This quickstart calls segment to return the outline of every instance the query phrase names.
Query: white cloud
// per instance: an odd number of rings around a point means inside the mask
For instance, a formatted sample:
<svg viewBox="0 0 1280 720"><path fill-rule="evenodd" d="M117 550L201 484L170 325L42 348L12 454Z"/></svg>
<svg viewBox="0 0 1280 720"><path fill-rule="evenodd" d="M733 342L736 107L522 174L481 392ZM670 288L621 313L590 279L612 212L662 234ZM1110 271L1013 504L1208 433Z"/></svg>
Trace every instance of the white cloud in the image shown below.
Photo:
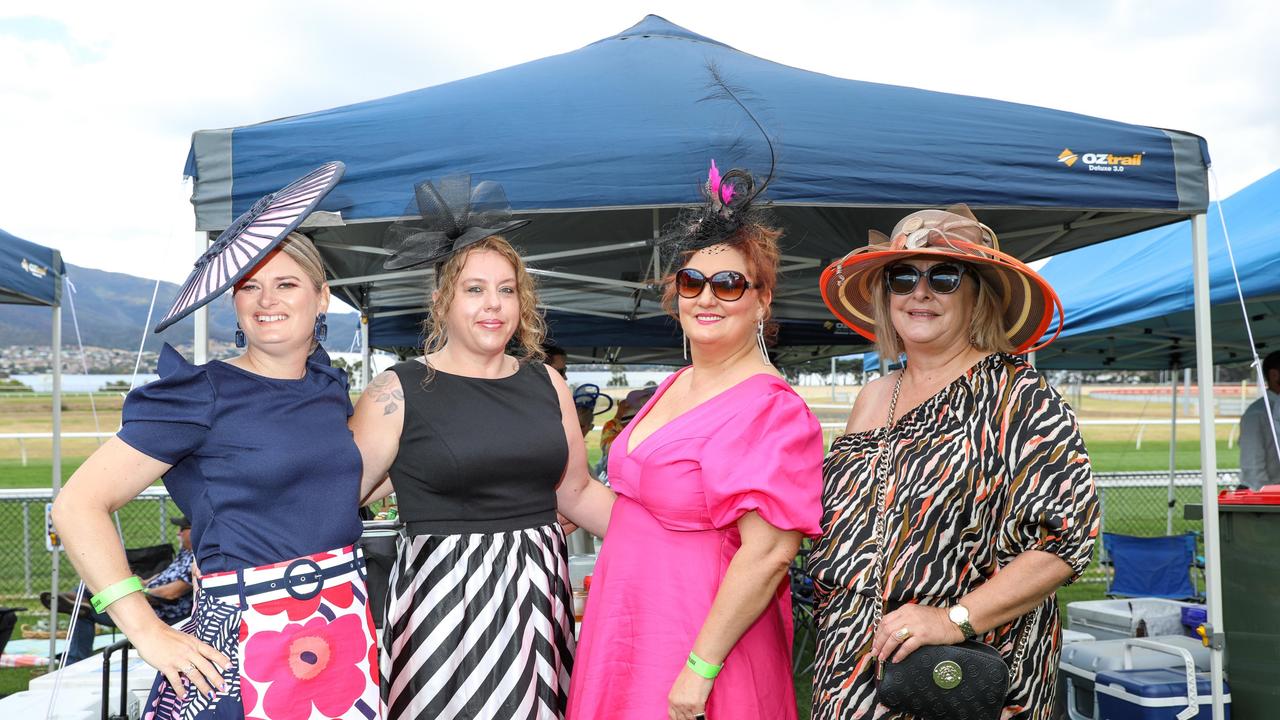
<svg viewBox="0 0 1280 720"><path fill-rule="evenodd" d="M0 228L61 250L70 263L177 281L184 277L193 255L191 211L181 173L192 130L252 123L416 89L567 51L621 31L650 11L749 53L832 75L1048 106L1117 120L1197 132L1207 137L1224 194L1232 192L1280 166L1280 99L1272 79L1280 76L1280 16L1265 2L1104 2L1010 4L1001 2L791 2L680 3L665 1L642 3L228 2L198 5L179 3L34 3L0 12Z"/></svg>

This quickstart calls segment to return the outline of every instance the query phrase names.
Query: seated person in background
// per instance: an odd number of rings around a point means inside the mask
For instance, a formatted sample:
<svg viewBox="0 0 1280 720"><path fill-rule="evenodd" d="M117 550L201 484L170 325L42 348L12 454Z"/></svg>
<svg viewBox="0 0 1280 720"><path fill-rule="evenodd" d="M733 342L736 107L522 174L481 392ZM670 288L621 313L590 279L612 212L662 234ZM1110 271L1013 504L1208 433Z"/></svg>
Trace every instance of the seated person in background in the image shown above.
<svg viewBox="0 0 1280 720"><path fill-rule="evenodd" d="M564 378L567 378L567 352L561 347L551 344L545 344L542 346L545 357L544 364L553 369Z"/></svg>
<svg viewBox="0 0 1280 720"><path fill-rule="evenodd" d="M652 386L631 391L624 399L618 402L616 416L607 422L602 430L602 436L601 440L602 450L606 456L614 439L620 433L654 393L656 386Z"/></svg>
<svg viewBox="0 0 1280 720"><path fill-rule="evenodd" d="M592 383L584 383L574 389L573 398L578 417L579 423L584 439L589 435L594 428L594 417L607 412L614 407L614 401L612 397L600 391L599 386ZM607 403L600 409L600 401L602 397Z"/></svg>
<svg viewBox="0 0 1280 720"><path fill-rule="evenodd" d="M179 527L180 551L170 564L159 573L144 581L144 591L158 617L170 625L191 616L193 604L193 587L194 555L191 544L191 522L185 516L171 519L172 523ZM109 614L93 612L86 599L81 608L81 612L73 630L66 656L65 664L71 664L85 658L92 653L96 626L116 627ZM59 611L70 613L74 603L74 594L66 593L59 597ZM41 599L45 606L50 605L49 592L41 594Z"/></svg>
<svg viewBox="0 0 1280 720"><path fill-rule="evenodd" d="M1263 397L1248 406L1240 420L1240 484L1256 490L1267 484L1280 484L1280 455L1276 447ZM1267 355L1263 362L1263 372L1267 388L1265 402L1270 405L1271 415L1270 419L1276 431L1280 435L1280 350Z"/></svg>
<svg viewBox="0 0 1280 720"><path fill-rule="evenodd" d="M607 465L610 449L614 440L626 427L657 389L657 385L633 390L622 400L618 402L616 415L604 425L601 434L601 457L596 469L596 477L607 485L608 470Z"/></svg>

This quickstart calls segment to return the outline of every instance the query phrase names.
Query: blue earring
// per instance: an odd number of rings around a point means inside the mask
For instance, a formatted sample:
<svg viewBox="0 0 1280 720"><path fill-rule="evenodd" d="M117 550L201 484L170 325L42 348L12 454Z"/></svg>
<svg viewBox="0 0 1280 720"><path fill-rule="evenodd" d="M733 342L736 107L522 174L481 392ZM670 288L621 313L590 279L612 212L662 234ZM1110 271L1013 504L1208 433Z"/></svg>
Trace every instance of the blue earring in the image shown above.
<svg viewBox="0 0 1280 720"><path fill-rule="evenodd" d="M323 342L327 337L326 313L319 313L315 321L314 332L314 337L317 342Z"/></svg>
<svg viewBox="0 0 1280 720"><path fill-rule="evenodd" d="M237 326L234 337L235 346L238 348L242 348L246 347L246 339L243 331L237 321Z"/></svg>

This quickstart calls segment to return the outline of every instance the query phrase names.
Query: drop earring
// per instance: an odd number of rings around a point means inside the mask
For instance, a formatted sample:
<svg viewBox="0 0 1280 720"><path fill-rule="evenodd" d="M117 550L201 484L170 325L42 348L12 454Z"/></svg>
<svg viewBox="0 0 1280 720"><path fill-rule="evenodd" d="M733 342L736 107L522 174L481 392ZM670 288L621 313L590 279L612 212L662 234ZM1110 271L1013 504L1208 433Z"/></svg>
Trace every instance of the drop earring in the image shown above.
<svg viewBox="0 0 1280 720"><path fill-rule="evenodd" d="M316 318L314 328L314 337L317 342L321 342L327 339L327 331L326 314L322 312Z"/></svg>
<svg viewBox="0 0 1280 720"><path fill-rule="evenodd" d="M245 348L247 344L245 335L238 322L237 321L236 330L234 336L234 343L237 348Z"/></svg>
<svg viewBox="0 0 1280 720"><path fill-rule="evenodd" d="M771 364L768 354L764 336L764 322L762 318L757 321L757 331L756 336L758 347L763 359L767 364Z"/></svg>
<svg viewBox="0 0 1280 720"><path fill-rule="evenodd" d="M686 362L689 358L689 351L688 347L687 334L686 336L682 330L682 345L683 357Z"/></svg>

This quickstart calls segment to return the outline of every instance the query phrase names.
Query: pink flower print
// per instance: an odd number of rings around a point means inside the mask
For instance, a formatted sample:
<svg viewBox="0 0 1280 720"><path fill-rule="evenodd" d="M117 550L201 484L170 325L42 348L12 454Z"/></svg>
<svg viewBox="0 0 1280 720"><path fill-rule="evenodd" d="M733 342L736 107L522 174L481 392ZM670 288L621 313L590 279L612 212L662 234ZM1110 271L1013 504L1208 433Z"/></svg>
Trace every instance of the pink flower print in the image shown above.
<svg viewBox="0 0 1280 720"><path fill-rule="evenodd" d="M323 616L314 617L305 624L290 624L280 631L262 631L250 637L245 647L244 673L251 679L267 685L261 711L274 720L304 720L311 715L312 707L329 716L339 716L349 710L364 691L366 680L357 663L367 658L367 641L359 615L347 615L330 622Z"/></svg>
<svg viewBox="0 0 1280 720"><path fill-rule="evenodd" d="M253 684L242 679L240 685L240 689L242 710L245 716L245 720L260 720L257 716L251 715L257 704L257 693L253 686Z"/></svg>

